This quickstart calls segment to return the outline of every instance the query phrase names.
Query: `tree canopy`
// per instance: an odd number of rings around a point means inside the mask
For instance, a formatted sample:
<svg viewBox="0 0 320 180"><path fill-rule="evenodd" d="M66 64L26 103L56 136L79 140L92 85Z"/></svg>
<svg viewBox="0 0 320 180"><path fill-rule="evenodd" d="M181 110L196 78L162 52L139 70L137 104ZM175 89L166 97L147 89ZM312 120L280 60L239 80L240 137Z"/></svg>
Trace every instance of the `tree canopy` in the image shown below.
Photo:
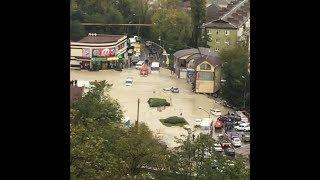
<svg viewBox="0 0 320 180"><path fill-rule="evenodd" d="M238 46L234 48L227 50L223 50L220 55L220 57L223 61L223 65L222 69L223 77L226 81L222 87L222 95L224 99L225 99L234 106L239 108L243 108L243 101L245 95L246 103L246 109L250 109L250 103L249 105L250 99L250 75L248 72L248 68L249 58L248 49L245 47Z"/></svg>

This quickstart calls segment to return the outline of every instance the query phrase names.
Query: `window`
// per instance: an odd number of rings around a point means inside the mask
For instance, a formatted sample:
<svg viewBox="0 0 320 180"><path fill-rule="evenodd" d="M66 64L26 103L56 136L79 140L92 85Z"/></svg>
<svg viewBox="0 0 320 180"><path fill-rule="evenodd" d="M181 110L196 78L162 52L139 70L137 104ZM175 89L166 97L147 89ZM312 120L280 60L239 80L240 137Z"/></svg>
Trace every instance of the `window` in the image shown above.
<svg viewBox="0 0 320 180"><path fill-rule="evenodd" d="M228 39L227 38L225 42L229 47L230 44L230 40Z"/></svg>
<svg viewBox="0 0 320 180"><path fill-rule="evenodd" d="M220 43L220 39L216 39L216 43Z"/></svg>
<svg viewBox="0 0 320 180"><path fill-rule="evenodd" d="M219 48L217 47L216 46L215 51L219 51Z"/></svg>
<svg viewBox="0 0 320 180"><path fill-rule="evenodd" d="M230 31L226 30L225 33L225 35L229 35L230 33Z"/></svg>
<svg viewBox="0 0 320 180"><path fill-rule="evenodd" d="M205 80L212 81L213 79L213 72L198 72L198 80Z"/></svg>
<svg viewBox="0 0 320 180"><path fill-rule="evenodd" d="M207 63L204 63L200 65L200 70L211 70L211 65Z"/></svg>
<svg viewBox="0 0 320 180"><path fill-rule="evenodd" d="M219 34L219 30L218 31L217 29L216 34Z"/></svg>

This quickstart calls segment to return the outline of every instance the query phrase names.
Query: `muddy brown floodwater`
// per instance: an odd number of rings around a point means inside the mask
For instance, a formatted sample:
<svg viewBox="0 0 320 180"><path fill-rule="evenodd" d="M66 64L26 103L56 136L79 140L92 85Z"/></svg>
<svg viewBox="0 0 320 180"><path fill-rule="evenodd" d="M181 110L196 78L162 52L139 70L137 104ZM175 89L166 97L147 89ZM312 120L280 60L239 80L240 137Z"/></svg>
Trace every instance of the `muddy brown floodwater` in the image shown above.
<svg viewBox="0 0 320 180"><path fill-rule="evenodd" d="M130 117L131 122L134 122L137 118L137 105L138 97L140 100L140 106L139 121L147 124L153 132L165 142L166 142L168 147L174 147L178 145L175 142L175 137L180 138L180 135L188 133L183 127L167 127L161 124L160 119L172 116L180 116L180 113L188 122L192 130L195 124L195 119L208 117L208 114L204 111L197 108L200 106L206 110L213 108L220 109L224 115L230 110L217 103L213 100L202 94L196 94L191 91L191 85L186 83L186 79L179 79L171 75L169 70L161 68L159 73L153 73L146 77L141 77L138 70L134 69L125 69L121 72L112 70L106 70L95 72L74 70L70 70L70 76L71 80L86 80L90 81L99 80L105 80L113 84L110 93L111 97L118 100L126 116ZM158 97L167 99L168 102L171 102L171 106L167 107L160 112L155 108L150 108L147 102L151 97ZM179 93L164 92L162 88L169 88L172 87L178 87L180 91ZM127 77L133 77L133 86L125 86L125 81ZM211 116L215 122L217 117ZM197 134L202 130L198 130L194 132ZM213 137L217 137L215 133Z"/></svg>

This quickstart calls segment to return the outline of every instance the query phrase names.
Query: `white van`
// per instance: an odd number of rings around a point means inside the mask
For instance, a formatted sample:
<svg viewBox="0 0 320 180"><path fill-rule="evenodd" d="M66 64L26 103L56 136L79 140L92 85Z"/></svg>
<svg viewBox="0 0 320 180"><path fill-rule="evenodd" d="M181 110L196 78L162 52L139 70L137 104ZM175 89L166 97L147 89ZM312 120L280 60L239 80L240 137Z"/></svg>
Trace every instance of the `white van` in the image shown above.
<svg viewBox="0 0 320 180"><path fill-rule="evenodd" d="M141 69L141 68L144 63L144 61L139 61L138 63L137 61L136 68L137 69L139 69L137 70Z"/></svg>
<svg viewBox="0 0 320 180"><path fill-rule="evenodd" d="M159 72L160 64L159 62L152 62L151 67L151 71L158 72Z"/></svg>

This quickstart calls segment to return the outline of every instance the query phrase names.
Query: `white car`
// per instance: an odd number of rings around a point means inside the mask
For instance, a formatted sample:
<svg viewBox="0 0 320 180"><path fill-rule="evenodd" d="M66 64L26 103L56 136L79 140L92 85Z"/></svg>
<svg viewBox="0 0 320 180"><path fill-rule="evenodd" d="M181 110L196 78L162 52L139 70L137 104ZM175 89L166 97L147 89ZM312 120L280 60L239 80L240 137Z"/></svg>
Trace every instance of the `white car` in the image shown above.
<svg viewBox="0 0 320 180"><path fill-rule="evenodd" d="M128 86L132 86L133 85L133 81L132 78L127 78L125 82L125 85Z"/></svg>
<svg viewBox="0 0 320 180"><path fill-rule="evenodd" d="M221 116L222 115L220 110L218 109L211 109L211 113L216 116Z"/></svg>
<svg viewBox="0 0 320 180"><path fill-rule="evenodd" d="M235 147L241 147L242 143L241 145L241 141L240 138L233 138L232 141L232 145Z"/></svg>
<svg viewBox="0 0 320 180"><path fill-rule="evenodd" d="M223 149L220 144L214 144L214 150L218 152L222 152L223 150Z"/></svg>
<svg viewBox="0 0 320 180"><path fill-rule="evenodd" d="M235 130L240 131L250 131L250 124L248 123L243 123L237 126L235 126Z"/></svg>
<svg viewBox="0 0 320 180"><path fill-rule="evenodd" d="M236 111L236 113L239 117L240 115L241 121L248 122L248 118L243 114L244 113L240 111Z"/></svg>
<svg viewBox="0 0 320 180"><path fill-rule="evenodd" d="M136 65L136 69L141 69L141 68L144 63L144 61L138 61Z"/></svg>

